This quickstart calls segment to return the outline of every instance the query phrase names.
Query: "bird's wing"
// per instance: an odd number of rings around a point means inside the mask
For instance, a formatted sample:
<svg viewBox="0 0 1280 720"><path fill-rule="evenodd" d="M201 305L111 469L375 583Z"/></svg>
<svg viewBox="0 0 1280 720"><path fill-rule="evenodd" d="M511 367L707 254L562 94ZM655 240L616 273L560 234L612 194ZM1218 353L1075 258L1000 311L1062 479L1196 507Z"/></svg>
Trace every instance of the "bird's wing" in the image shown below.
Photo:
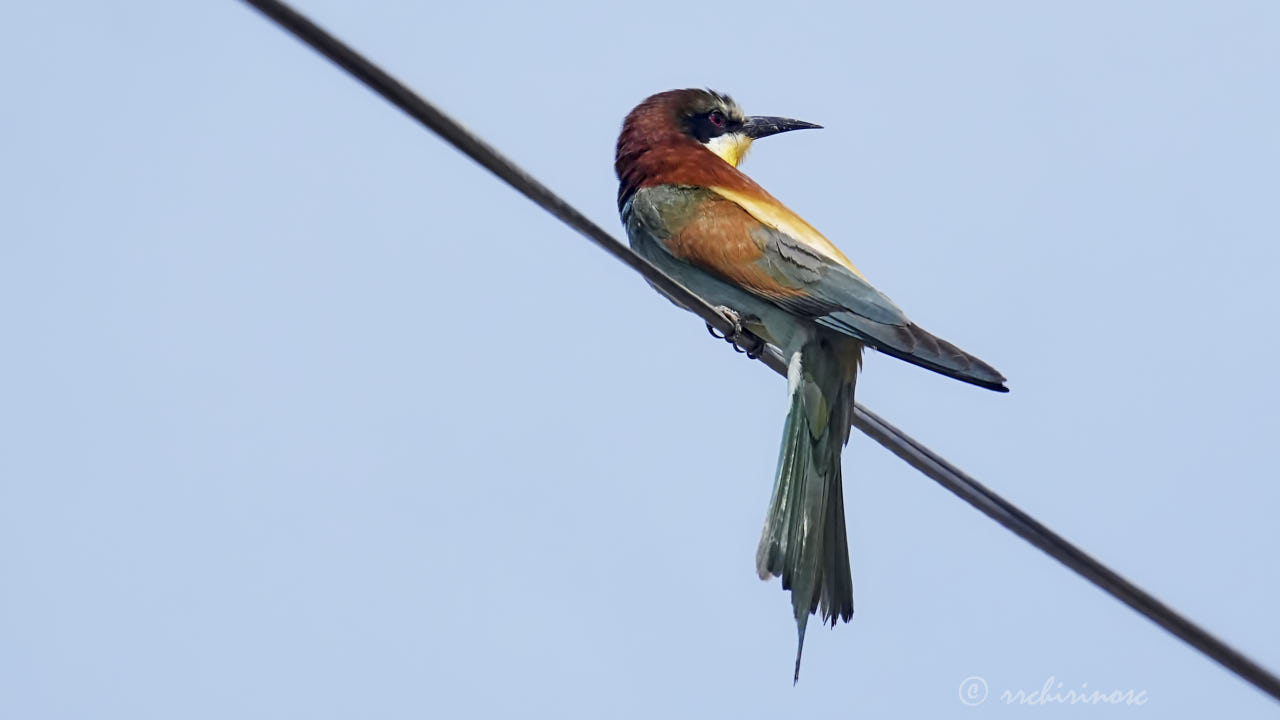
<svg viewBox="0 0 1280 720"><path fill-rule="evenodd" d="M992 366L918 327L890 300L868 283L840 251L807 223L776 201L759 201L713 187L660 244L674 256L730 282L797 315L809 318L818 324L860 340L886 354L966 382L1004 392L1005 378Z"/></svg>

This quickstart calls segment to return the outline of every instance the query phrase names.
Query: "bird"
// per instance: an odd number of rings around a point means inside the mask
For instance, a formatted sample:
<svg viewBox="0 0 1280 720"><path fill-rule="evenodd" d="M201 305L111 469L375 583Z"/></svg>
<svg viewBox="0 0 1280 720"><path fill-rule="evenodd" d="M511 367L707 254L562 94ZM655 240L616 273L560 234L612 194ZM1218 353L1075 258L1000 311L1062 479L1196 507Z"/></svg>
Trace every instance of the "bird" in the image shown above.
<svg viewBox="0 0 1280 720"><path fill-rule="evenodd" d="M787 363L788 407L770 501L756 555L756 570L762 581L778 577L789 592L798 634L793 683L798 681L808 618L821 610L823 623L849 622L853 614L853 590L844 511L841 456L849 437L854 391L865 347L967 383L1006 393L1006 378L989 364L920 328L873 285L833 243L737 168L755 139L822 126L784 117L746 115L730 96L704 88L663 91L646 98L626 115L616 146L615 169L619 182L617 199L620 216L633 250L730 318L735 330L727 337L736 347L752 338L778 347Z"/></svg>

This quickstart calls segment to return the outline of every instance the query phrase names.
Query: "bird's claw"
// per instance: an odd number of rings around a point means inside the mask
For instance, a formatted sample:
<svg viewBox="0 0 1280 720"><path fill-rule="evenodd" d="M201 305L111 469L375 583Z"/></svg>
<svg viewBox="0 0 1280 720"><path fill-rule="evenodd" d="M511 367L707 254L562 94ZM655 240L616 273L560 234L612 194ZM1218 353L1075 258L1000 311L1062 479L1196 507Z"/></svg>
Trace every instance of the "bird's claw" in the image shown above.
<svg viewBox="0 0 1280 720"><path fill-rule="evenodd" d="M709 322L706 326L709 333L715 338L725 340L734 348L735 352L746 354L749 359L758 359L764 350L766 344L763 340L747 330L743 326L741 316L735 311L725 306L717 306L716 310L732 324L733 328L729 334L720 334Z"/></svg>

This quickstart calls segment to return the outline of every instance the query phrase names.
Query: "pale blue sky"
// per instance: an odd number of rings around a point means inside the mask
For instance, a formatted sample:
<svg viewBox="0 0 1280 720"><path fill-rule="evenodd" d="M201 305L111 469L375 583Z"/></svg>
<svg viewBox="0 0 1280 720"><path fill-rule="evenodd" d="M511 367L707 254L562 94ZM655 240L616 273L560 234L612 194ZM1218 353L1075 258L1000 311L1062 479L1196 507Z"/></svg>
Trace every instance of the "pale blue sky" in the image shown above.
<svg viewBox="0 0 1280 720"><path fill-rule="evenodd" d="M857 612L852 625L810 632L800 685L791 687L794 635L787 595L752 571L786 403L783 381L731 352L633 275L238 2L11 3L0 11L0 197L0 399L0 718L849 717L1266 717L1277 705L856 435L843 464ZM299 2L299 7L487 138L609 229L617 231L611 152L622 115L650 92L701 85L729 92L750 112L810 119L828 129L761 141L743 168L834 240L916 321L997 365L1010 379L1011 395L988 393L879 356L868 359L860 399L1100 558L1274 670L1280 668L1277 379L1276 264L1280 257L1280 7L1271 2L686 3ZM1003 707L1000 690L1036 690L1051 676L1070 688L1146 690L1143 708ZM978 709L960 704L958 685L978 674L993 693Z"/></svg>

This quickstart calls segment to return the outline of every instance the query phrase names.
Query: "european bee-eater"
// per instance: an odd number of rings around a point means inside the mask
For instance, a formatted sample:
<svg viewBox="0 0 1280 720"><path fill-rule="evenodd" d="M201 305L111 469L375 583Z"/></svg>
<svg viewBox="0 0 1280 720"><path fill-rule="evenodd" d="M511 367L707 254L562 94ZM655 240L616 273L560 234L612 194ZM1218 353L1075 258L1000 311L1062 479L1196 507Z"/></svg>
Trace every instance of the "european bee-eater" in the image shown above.
<svg viewBox="0 0 1280 720"><path fill-rule="evenodd" d="M799 672L807 619L821 607L823 621L850 620L854 609L842 493L841 452L848 439L855 383L864 346L983 388L1006 392L1005 378L990 365L917 327L884 295L877 291L830 241L736 168L754 139L818 125L780 117L746 116L730 97L708 90L688 89L660 93L647 98L627 115L617 145L615 167L620 183L617 203L633 249L711 304L726 309L744 329L779 348L788 360L789 403L773 491L756 557L757 570L762 580L781 575L783 588L790 590L798 634L795 679Z"/></svg>

